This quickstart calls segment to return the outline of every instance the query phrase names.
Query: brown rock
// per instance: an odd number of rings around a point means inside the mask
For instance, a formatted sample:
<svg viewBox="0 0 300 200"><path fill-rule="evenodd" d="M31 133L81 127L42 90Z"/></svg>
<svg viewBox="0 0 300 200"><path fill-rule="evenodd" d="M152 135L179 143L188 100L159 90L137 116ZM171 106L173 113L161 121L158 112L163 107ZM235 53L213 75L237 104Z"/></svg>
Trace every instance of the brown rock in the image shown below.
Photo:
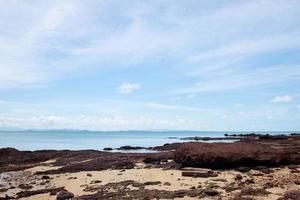
<svg viewBox="0 0 300 200"><path fill-rule="evenodd" d="M74 194L65 190L60 191L57 195L56 200L66 200L70 199L74 197Z"/></svg>
<svg viewBox="0 0 300 200"><path fill-rule="evenodd" d="M21 189L28 190L33 188L33 186L28 184L20 184L18 187Z"/></svg>
<svg viewBox="0 0 300 200"><path fill-rule="evenodd" d="M219 194L219 192L215 190L211 189L205 189L204 192L206 195L211 196L215 196Z"/></svg>
<svg viewBox="0 0 300 200"><path fill-rule="evenodd" d="M150 185L158 185L162 183L159 181L153 181L151 182L150 180L149 182L145 182L144 184L145 186Z"/></svg>
<svg viewBox="0 0 300 200"><path fill-rule="evenodd" d="M210 143L192 142L188 142L183 144L180 148L175 151L175 161L180 164L184 167L194 167L207 168L218 169L243 167L262 166L278 166L286 164L296 163L300 163L300 155L295 151L289 150L275 149L268 145L252 143L234 142L236 143ZM250 170L249 168L237 169L240 171L246 172Z"/></svg>
<svg viewBox="0 0 300 200"><path fill-rule="evenodd" d="M238 181L238 180L242 180L244 178L239 174L238 173L234 179Z"/></svg>
<svg viewBox="0 0 300 200"><path fill-rule="evenodd" d="M288 191L284 193L283 197L278 198L278 200L300 200L300 191L298 190L291 190L293 191Z"/></svg>
<svg viewBox="0 0 300 200"><path fill-rule="evenodd" d="M213 177L217 177L218 175L219 174L212 172L214 171L182 171L182 176L191 177L200 177L204 178Z"/></svg>
<svg viewBox="0 0 300 200"><path fill-rule="evenodd" d="M269 194L269 192L262 188L243 188L240 193L241 196L264 196Z"/></svg>

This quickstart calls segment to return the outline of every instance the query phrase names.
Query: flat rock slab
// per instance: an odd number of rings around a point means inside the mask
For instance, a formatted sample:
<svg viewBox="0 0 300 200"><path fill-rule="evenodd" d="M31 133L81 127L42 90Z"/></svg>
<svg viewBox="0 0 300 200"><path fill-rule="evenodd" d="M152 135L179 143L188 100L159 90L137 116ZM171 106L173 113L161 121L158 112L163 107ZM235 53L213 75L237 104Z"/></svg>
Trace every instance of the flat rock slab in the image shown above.
<svg viewBox="0 0 300 200"><path fill-rule="evenodd" d="M218 175L218 174L211 171L204 172L198 171L182 171L182 176L191 177L199 177L204 178L213 177L217 177Z"/></svg>

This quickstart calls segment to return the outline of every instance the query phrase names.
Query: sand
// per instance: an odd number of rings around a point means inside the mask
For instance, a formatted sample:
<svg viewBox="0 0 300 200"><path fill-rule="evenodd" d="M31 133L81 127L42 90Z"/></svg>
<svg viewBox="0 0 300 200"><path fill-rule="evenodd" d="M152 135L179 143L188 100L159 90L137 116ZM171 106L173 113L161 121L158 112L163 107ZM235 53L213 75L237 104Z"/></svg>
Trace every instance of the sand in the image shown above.
<svg viewBox="0 0 300 200"><path fill-rule="evenodd" d="M119 182L127 180L133 180L141 183L158 181L162 184L145 186L146 189L155 189L173 191L183 189L187 189L200 186L204 187L209 184L216 184L220 186L217 190L225 195L223 199L228 199L240 191L235 191L229 194L228 194L221 188L230 182L234 182L234 179L237 174L241 174L245 180L252 173L257 173L254 169L249 173L242 173L231 170L227 170L219 171L218 177L203 178L183 177L180 170L165 170L161 168L145 168L144 164L139 164L135 169L121 170L86 171L86 172L71 173L48 175L51 177L50 182L51 184L47 187L64 187L69 191L73 193L77 196L87 194L91 194L94 192L85 192L83 185L95 186L100 185L104 185L108 183ZM268 176L256 177L255 184L257 187L261 187L264 183L270 179L277 179L281 181L288 181L291 175L289 168L277 168L272 176ZM285 191L293 189L300 189L300 186L287 182L286 188L275 187L267 190L273 193L267 196L258 196L254 199L261 200L274 200L281 196ZM21 200L53 200L57 197L47 194L40 194L25 198ZM24 171L24 176L29 173L33 174L38 171L42 171L51 169L55 169L58 167L48 166L37 166ZM102 183L92 184L90 183L95 180L100 180ZM33 189L39 189L43 186L37 185ZM190 198L186 197L180 199L198 199L196 198ZM224 178L227 182L222 182ZM37 176L35 178L37 179L41 176ZM12 191L6 194L12 194ZM19 189L14 190L16 193Z"/></svg>

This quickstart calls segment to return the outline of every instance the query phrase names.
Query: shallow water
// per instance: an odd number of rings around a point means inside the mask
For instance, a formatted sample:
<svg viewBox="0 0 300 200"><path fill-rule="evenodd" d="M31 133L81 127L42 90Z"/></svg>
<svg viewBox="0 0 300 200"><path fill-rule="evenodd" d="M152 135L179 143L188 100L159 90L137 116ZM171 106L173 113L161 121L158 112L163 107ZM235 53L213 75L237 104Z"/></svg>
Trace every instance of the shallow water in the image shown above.
<svg viewBox="0 0 300 200"><path fill-rule="evenodd" d="M106 147L116 148L127 145L134 146L152 147L162 145L166 143L185 142L188 140L179 140L179 138L196 136L203 137L223 137L226 132L214 132L180 131L117 131L113 132L95 131L77 131L55 130L52 131L0 131L0 148L11 147L21 150L32 150L51 149L60 150L64 149L75 150L90 149L101 150ZM218 141L206 141L209 142L220 142ZM221 141L224 142L231 142L229 141ZM168 138L170 137L177 137L175 138ZM144 151L142 150L138 152Z"/></svg>

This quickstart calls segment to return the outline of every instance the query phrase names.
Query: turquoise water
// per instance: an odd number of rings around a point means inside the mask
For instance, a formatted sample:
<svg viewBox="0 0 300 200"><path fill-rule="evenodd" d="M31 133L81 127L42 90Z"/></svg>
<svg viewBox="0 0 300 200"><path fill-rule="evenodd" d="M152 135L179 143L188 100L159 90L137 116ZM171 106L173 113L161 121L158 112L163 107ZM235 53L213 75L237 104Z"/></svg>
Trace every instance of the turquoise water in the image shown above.
<svg viewBox="0 0 300 200"><path fill-rule="evenodd" d="M166 143L183 142L183 140L167 138L170 137L176 137L180 138L185 137L199 136L220 137L224 136L224 134L229 132L208 132L186 131L126 131L106 132L76 131L56 130L54 131L0 131L0 148L11 147L21 150L33 150L52 149L59 150L66 149L73 150L92 149L101 150L106 147L117 148L124 145L148 147L162 145Z"/></svg>

